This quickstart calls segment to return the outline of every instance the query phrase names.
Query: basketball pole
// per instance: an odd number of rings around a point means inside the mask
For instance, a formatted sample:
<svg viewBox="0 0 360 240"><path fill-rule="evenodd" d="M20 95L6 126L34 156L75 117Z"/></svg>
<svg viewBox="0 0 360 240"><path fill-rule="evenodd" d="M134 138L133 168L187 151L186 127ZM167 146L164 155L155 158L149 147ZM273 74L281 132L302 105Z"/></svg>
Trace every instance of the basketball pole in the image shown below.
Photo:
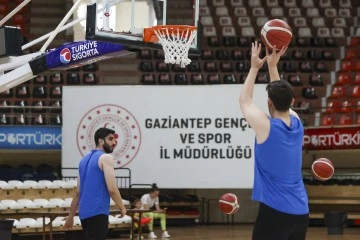
<svg viewBox="0 0 360 240"><path fill-rule="evenodd" d="M22 2L20 3L22 4L20 4L12 11L2 19L0 21L0 26L1 26L5 23L19 11L32 0L26 0Z"/></svg>
<svg viewBox="0 0 360 240"><path fill-rule="evenodd" d="M40 42L43 41L49 37L55 31L52 31L48 33L26 44L22 46L22 50L25 50L34 45L35 45ZM86 20L86 16L77 19L65 25L61 28L59 32L63 31L77 24L78 23L83 21ZM123 0L116 0L114 1L110 1L108 5L113 6L121 2ZM104 9L104 7L101 8L97 10L97 14L98 13L102 12Z"/></svg>
<svg viewBox="0 0 360 240"><path fill-rule="evenodd" d="M83 0L77 0L70 10L69 11L56 28L52 33L40 50L40 52L45 52L45 51L50 44L56 36L60 31L60 30L75 11L82 1Z"/></svg>

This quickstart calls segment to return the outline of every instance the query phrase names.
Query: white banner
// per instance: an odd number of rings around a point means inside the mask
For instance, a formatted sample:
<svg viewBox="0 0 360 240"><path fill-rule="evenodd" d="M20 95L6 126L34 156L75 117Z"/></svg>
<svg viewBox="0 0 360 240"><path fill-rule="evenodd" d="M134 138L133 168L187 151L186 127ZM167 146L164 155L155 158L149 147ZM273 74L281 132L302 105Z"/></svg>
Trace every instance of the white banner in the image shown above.
<svg viewBox="0 0 360 240"><path fill-rule="evenodd" d="M96 130L101 127L107 127L115 130L118 143L113 153L116 167L126 167L131 169L132 177L132 183L157 183L160 188L252 188L253 182L254 133L243 117L239 105L239 96L242 85L211 85L206 86L105 86L87 87L65 86L63 94L63 125L62 168L77 168L80 160L88 152L95 147L93 137ZM267 94L264 85L256 85L254 95L254 101L262 110L267 111Z"/></svg>

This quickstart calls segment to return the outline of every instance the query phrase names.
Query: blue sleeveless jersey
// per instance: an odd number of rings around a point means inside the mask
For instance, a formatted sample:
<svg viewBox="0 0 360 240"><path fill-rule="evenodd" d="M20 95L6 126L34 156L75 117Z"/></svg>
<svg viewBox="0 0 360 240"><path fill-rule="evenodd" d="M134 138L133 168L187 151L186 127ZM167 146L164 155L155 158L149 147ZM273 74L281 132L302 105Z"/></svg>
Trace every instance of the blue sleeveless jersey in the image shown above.
<svg viewBox="0 0 360 240"><path fill-rule="evenodd" d="M104 152L100 150L93 150L88 154L81 160L79 165L80 187L79 212L79 216L81 220L84 219L101 214L109 215L110 201L110 196L108 192L105 180L103 171L100 169L98 164L99 158Z"/></svg>
<svg viewBox="0 0 360 240"><path fill-rule="evenodd" d="M290 127L285 124L282 120L270 118L270 132L266 141L259 145L255 139L255 162L254 183L252 195L252 199L263 203L277 210L285 213L298 215L309 213L307 193L302 178L302 147L304 132L302 124L298 118L290 115L291 121Z"/></svg>

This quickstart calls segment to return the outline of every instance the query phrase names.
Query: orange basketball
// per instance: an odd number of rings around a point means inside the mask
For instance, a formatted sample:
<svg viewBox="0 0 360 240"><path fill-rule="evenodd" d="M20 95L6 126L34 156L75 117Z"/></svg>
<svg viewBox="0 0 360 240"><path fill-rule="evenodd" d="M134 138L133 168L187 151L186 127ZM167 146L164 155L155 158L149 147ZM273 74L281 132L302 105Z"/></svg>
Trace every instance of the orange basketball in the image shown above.
<svg viewBox="0 0 360 240"><path fill-rule="evenodd" d="M292 39L292 30L288 24L284 21L279 19L274 19L265 23L261 31L261 39L263 43L267 48L272 49L275 44L276 46L277 51L278 50L282 48L284 46L288 46L290 43Z"/></svg>
<svg viewBox="0 0 360 240"><path fill-rule="evenodd" d="M314 177L319 180L324 181L328 180L333 176L334 172L334 168L333 164L329 159L325 158L320 158L316 160L315 160L312 165L312 172Z"/></svg>
<svg viewBox="0 0 360 240"><path fill-rule="evenodd" d="M236 195L231 193L225 193L227 194L222 195L219 200L219 206L222 212L226 214L233 214L238 211L239 207L239 205L238 200Z"/></svg>

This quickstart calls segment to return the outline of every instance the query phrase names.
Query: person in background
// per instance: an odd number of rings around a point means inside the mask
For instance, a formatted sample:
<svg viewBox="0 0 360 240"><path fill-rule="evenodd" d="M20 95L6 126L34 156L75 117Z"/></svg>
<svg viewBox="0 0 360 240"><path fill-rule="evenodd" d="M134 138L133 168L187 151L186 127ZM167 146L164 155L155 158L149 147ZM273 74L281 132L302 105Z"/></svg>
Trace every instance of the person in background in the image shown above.
<svg viewBox="0 0 360 240"><path fill-rule="evenodd" d="M143 209L147 210L152 208L155 207L155 211L151 212L144 213L144 216L147 217L154 219L160 219L160 225L163 232L162 234L162 238L170 238L170 236L167 231L166 228L166 208L162 209L160 208L159 203L159 198L158 198L160 191L156 184L154 183L151 188L150 193L145 194L141 197L142 209ZM153 221L152 221L148 224L149 232L149 239L153 239L157 238L153 230Z"/></svg>

